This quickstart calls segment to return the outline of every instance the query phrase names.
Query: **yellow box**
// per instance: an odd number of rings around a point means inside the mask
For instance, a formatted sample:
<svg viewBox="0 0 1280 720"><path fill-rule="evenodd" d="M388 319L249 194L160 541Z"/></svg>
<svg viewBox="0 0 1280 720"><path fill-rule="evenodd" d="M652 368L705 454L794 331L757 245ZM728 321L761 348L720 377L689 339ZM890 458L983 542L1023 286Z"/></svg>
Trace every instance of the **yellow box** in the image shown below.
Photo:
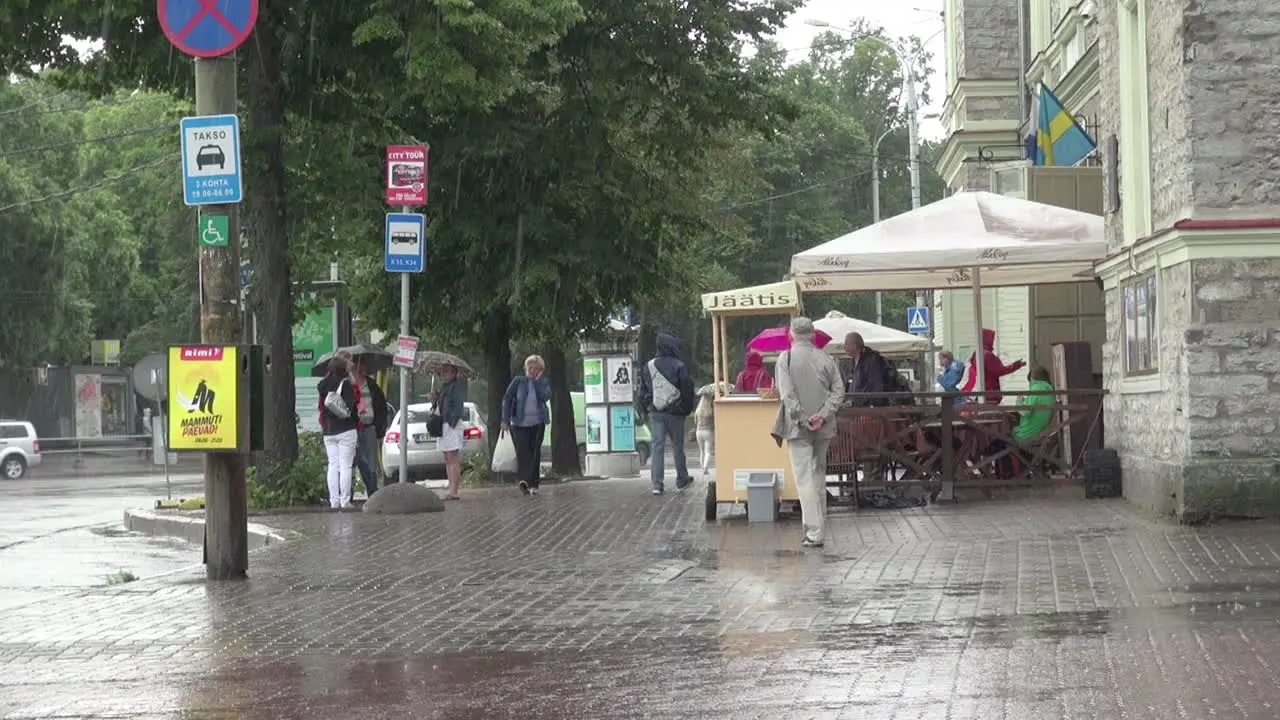
<svg viewBox="0 0 1280 720"><path fill-rule="evenodd" d="M239 348L235 346L186 345L169 347L167 367L167 446L172 451L239 451L241 438L239 411L240 381Z"/></svg>
<svg viewBox="0 0 1280 720"><path fill-rule="evenodd" d="M743 470L782 470L784 481L780 489L779 500L798 501L798 495L785 441L780 448L770 434L778 411L780 399L763 399L754 395L730 395L715 399L715 452L716 502L746 502L748 489L735 487L735 474Z"/></svg>

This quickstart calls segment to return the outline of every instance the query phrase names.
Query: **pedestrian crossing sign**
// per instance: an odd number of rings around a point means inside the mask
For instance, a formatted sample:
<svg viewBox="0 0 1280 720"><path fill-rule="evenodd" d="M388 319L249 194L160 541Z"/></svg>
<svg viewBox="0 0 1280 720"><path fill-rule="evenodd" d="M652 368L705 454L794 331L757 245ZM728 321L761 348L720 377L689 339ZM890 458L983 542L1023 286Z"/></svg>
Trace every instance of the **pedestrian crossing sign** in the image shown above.
<svg viewBox="0 0 1280 720"><path fill-rule="evenodd" d="M907 327L908 332L918 334L930 334L930 328L929 307L909 307L907 315L908 320Z"/></svg>

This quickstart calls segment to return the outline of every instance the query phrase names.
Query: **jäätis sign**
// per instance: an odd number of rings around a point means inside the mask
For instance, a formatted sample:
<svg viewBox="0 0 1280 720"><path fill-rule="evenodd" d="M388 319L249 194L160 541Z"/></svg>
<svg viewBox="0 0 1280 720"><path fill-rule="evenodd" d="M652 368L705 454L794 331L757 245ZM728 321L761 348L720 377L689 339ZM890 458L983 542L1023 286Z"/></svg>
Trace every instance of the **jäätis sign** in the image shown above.
<svg viewBox="0 0 1280 720"><path fill-rule="evenodd" d="M779 283L744 288L716 293L702 294L702 306L704 311L715 313L764 313L775 312L784 313L801 309L800 294L794 280Z"/></svg>

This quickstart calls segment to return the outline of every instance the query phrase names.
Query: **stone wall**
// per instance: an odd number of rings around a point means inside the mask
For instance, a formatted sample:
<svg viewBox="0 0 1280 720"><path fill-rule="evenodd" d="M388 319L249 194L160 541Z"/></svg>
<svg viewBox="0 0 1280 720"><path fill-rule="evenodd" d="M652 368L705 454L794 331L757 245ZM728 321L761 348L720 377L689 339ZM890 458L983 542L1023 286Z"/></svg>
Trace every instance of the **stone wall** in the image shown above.
<svg viewBox="0 0 1280 720"><path fill-rule="evenodd" d="M1125 367L1122 295L1120 288L1108 290L1105 295L1106 314L1109 319L1103 354L1104 385L1110 392L1104 401L1106 444L1117 450L1121 457L1125 498L1157 515L1174 517L1180 513L1180 500L1183 493L1183 476L1189 451L1186 383L1187 371L1184 336L1190 322L1190 304L1187 295L1191 271L1189 262L1164 269L1158 281L1156 308L1160 333L1161 386L1156 390L1138 393L1124 393Z"/></svg>
<svg viewBox="0 0 1280 720"><path fill-rule="evenodd" d="M1015 94L1002 97L967 97L959 109L958 115L965 123L975 121L1006 121L1016 118L1018 114L1018 102Z"/></svg>
<svg viewBox="0 0 1280 720"><path fill-rule="evenodd" d="M1280 259L1195 260L1191 279L1194 295L1191 304L1195 324L1189 326L1184 337L1188 369L1189 454L1180 513L1187 519L1242 515L1280 515L1280 388Z"/></svg>
<svg viewBox="0 0 1280 720"><path fill-rule="evenodd" d="M1148 96L1147 109L1149 133L1152 228L1157 231L1172 226L1175 222L1190 216L1190 154L1196 149L1188 137L1188 105L1184 85L1182 10L1187 0L1144 0L1146 4L1147 34L1147 80Z"/></svg>
<svg viewBox="0 0 1280 720"><path fill-rule="evenodd" d="M1097 20L1094 24L1097 34L1100 74L1100 89L1097 105L1098 110L1096 116L1099 122L1097 142L1106 167L1109 159L1104 156L1107 150L1107 138L1119 133L1120 85L1118 67L1118 48L1117 15L1120 10L1116 1L1096 2ZM1123 243L1122 223L1118 207L1113 206L1112 194L1104 192L1104 218L1109 248L1115 252ZM1114 317L1108 305L1108 317Z"/></svg>
<svg viewBox="0 0 1280 720"><path fill-rule="evenodd" d="M1017 0L960 0L957 15L958 62L955 75L959 79L1002 79L1017 78L1020 74L1018 4Z"/></svg>
<svg viewBox="0 0 1280 720"><path fill-rule="evenodd" d="M1180 56L1169 60L1185 67L1185 83L1181 90L1186 99L1189 152L1193 155L1188 170L1194 217L1201 219L1220 217L1273 217L1280 213L1280 177L1275 164L1276 147L1280 139L1280 59L1280 3L1251 0L1213 0L1180 4L1186 8L1175 19L1183 39Z"/></svg>

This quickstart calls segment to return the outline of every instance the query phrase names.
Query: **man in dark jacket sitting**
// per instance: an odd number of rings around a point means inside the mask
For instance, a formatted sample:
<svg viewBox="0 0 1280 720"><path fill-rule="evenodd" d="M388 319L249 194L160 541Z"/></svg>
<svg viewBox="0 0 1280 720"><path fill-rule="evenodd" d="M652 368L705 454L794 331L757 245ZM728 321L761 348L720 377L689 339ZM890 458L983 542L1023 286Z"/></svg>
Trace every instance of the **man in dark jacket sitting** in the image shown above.
<svg viewBox="0 0 1280 720"><path fill-rule="evenodd" d="M692 477L688 474L685 450L685 425L687 416L693 411L696 400L695 388L687 366L680 358L680 343L674 336L661 333L657 337L657 356L644 365L639 375L641 409L648 418L652 437L651 472L652 495L661 495L664 490L664 453L666 441L669 437L673 445L672 452L677 474L676 484L677 490L683 490L692 484Z"/></svg>

